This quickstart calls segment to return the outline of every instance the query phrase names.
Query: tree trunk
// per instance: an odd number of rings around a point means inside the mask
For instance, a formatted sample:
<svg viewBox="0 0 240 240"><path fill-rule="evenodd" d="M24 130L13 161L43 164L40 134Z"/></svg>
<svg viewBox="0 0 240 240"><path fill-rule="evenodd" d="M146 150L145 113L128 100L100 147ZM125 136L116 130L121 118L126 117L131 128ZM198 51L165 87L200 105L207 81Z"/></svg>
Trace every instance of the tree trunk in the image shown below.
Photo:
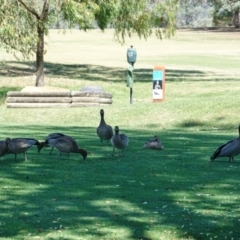
<svg viewBox="0 0 240 240"><path fill-rule="evenodd" d="M233 13L233 24L235 28L239 28L240 27L239 18L239 8L238 8L234 10Z"/></svg>
<svg viewBox="0 0 240 240"><path fill-rule="evenodd" d="M36 57L36 65L37 69L36 78L36 82L35 86L38 87L43 87L44 85L44 29L41 23L42 22L38 23L38 30L37 28L38 34L37 48Z"/></svg>

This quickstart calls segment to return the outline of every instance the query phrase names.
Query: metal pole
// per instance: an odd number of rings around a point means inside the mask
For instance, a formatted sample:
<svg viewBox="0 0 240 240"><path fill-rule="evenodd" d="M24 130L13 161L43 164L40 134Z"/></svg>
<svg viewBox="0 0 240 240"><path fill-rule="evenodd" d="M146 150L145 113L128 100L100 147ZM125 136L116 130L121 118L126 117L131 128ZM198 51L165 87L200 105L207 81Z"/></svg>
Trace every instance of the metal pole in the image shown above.
<svg viewBox="0 0 240 240"><path fill-rule="evenodd" d="M132 104L133 100L132 102L132 97L133 91L132 87L130 87L130 104ZM131 63L132 67L132 82L134 78L133 77L134 67L134 63ZM132 47L132 46L131 45L131 47Z"/></svg>
<svg viewBox="0 0 240 240"><path fill-rule="evenodd" d="M132 92L132 86L130 89L130 104L132 104L132 94L133 90Z"/></svg>

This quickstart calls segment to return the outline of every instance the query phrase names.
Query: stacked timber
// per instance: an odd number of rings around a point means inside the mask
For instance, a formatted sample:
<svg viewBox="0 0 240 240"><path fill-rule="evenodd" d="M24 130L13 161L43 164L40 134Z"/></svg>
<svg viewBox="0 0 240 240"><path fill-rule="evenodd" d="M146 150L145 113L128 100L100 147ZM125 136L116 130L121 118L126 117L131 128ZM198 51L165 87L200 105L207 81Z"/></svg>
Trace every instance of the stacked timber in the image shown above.
<svg viewBox="0 0 240 240"><path fill-rule="evenodd" d="M112 94L104 92L104 91L101 87L93 86L88 86L83 88L79 91L72 91L71 93L72 101L71 106L74 107L78 107L97 106L102 106L112 104Z"/></svg>
<svg viewBox="0 0 240 240"><path fill-rule="evenodd" d="M57 91L49 92L27 92L9 91L7 94L7 107L10 108L40 108L61 107L71 107L71 92L55 92Z"/></svg>
<svg viewBox="0 0 240 240"><path fill-rule="evenodd" d="M33 88L27 87L21 91L9 91L7 94L7 100L6 100L8 108L40 108L63 107L76 107L99 106L112 104L112 94L106 93L102 88L98 87L91 86L89 87L85 87L78 91L71 91L63 89L43 88Z"/></svg>

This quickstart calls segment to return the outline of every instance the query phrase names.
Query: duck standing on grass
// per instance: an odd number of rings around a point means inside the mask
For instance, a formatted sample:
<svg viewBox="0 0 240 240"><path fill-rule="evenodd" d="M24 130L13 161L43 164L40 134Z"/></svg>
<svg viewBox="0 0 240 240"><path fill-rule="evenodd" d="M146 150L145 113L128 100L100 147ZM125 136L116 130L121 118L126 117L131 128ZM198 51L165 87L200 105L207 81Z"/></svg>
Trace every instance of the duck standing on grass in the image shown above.
<svg viewBox="0 0 240 240"><path fill-rule="evenodd" d="M27 160L27 155L26 153L28 149L34 145L39 145L39 141L35 139L31 138L20 138L22 137L18 138L9 139L8 144L8 154L14 154L15 156L15 161L16 159L17 154L24 154L26 162Z"/></svg>
<svg viewBox="0 0 240 240"><path fill-rule="evenodd" d="M59 152L58 157L58 159L60 159L61 153L67 153L68 155L68 161L69 159L69 154L72 153L78 153L83 156L84 161L85 160L87 156L87 151L84 149L79 148L75 140L73 141L72 141L69 139L64 137L61 137L57 138L53 138L45 141L45 143L49 145L57 148Z"/></svg>
<svg viewBox="0 0 240 240"><path fill-rule="evenodd" d="M5 140L1 140L0 143L0 158L8 153L8 143L10 140L10 138L6 138Z"/></svg>
<svg viewBox="0 0 240 240"><path fill-rule="evenodd" d="M49 154L51 154L54 148L54 146L49 144L48 140L53 139L60 138L58 137L63 137L69 139L71 141L76 143L76 141L71 137L62 133L52 133L50 134L46 137L44 142L41 142L38 146L38 152L40 152L43 147L49 147L50 145L51 149Z"/></svg>
<svg viewBox="0 0 240 240"><path fill-rule="evenodd" d="M115 126L115 133L112 137L111 140L110 140L113 147L113 149L112 156L113 156L115 152L115 148L120 149L121 149L121 155L123 155L124 150L128 145L129 141L128 137L124 134L119 134L119 127L117 126Z"/></svg>
<svg viewBox="0 0 240 240"><path fill-rule="evenodd" d="M107 124L106 123L104 117L104 111L102 108L100 111L100 117L101 117L99 125L97 128L97 134L101 141L102 144L104 139L105 140L107 141L107 144L112 137L113 135L113 130L111 126Z"/></svg>
<svg viewBox="0 0 240 240"><path fill-rule="evenodd" d="M240 124L238 128L239 137L229 141L226 143L222 145L218 148L216 150L213 154L210 159L213 161L217 158L222 157L227 157L229 158L229 162L234 162L234 156L237 156L240 152Z"/></svg>
<svg viewBox="0 0 240 240"><path fill-rule="evenodd" d="M147 149L160 150L164 149L164 147L161 141L159 141L158 137L155 135L154 137L146 142L145 143L143 147Z"/></svg>

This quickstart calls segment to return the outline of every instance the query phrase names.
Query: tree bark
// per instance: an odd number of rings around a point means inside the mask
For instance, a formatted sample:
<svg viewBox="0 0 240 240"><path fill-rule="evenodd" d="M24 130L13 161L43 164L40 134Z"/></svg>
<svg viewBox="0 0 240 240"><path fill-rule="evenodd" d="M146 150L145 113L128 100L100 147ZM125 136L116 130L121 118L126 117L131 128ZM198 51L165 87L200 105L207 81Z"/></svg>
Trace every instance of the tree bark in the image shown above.
<svg viewBox="0 0 240 240"><path fill-rule="evenodd" d="M36 82L35 86L38 87L43 87L44 85L44 29L42 25L41 27L41 23L38 22L38 30L37 28L38 36L37 46L36 59L36 65L37 69L36 76Z"/></svg>
<svg viewBox="0 0 240 240"><path fill-rule="evenodd" d="M48 15L49 7L49 0L44 0L44 2L41 15L39 16L32 12L36 17L38 20L37 27L38 39L37 43L36 62L37 69L36 78L36 82L35 86L38 87L43 87L44 85L44 52L45 54L44 47L44 25L46 21Z"/></svg>
<svg viewBox="0 0 240 240"><path fill-rule="evenodd" d="M233 24L235 28L239 28L240 27L239 16L239 8L238 8L234 10L233 13Z"/></svg>

